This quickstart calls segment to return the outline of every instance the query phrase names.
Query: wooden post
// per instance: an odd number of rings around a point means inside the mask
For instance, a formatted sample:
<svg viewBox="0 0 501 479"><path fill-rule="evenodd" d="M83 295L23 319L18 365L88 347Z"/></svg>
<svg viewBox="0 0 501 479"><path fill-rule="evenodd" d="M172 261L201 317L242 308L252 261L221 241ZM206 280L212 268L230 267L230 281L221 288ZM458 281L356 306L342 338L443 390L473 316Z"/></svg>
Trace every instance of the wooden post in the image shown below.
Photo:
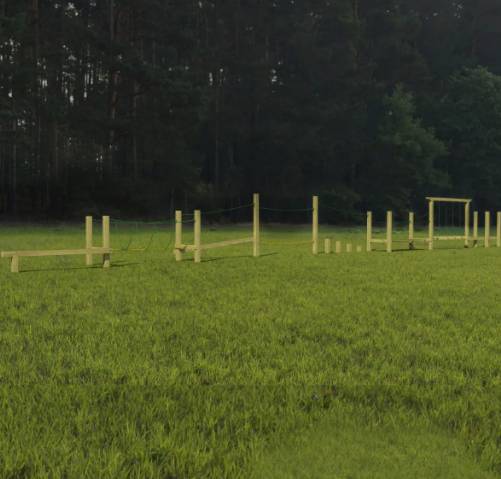
<svg viewBox="0 0 501 479"><path fill-rule="evenodd" d="M352 253L352 244L350 243L349 242L346 246L346 252L348 253Z"/></svg>
<svg viewBox="0 0 501 479"><path fill-rule="evenodd" d="M388 211L387 214L387 252L390 253L392 252L392 240L393 220L393 216L391 211Z"/></svg>
<svg viewBox="0 0 501 479"><path fill-rule="evenodd" d="M11 273L19 273L19 258L17 255L13 255L11 259Z"/></svg>
<svg viewBox="0 0 501 479"><path fill-rule="evenodd" d="M373 221L372 212L370 211L368 212L367 213L367 252L371 252L372 250L372 231Z"/></svg>
<svg viewBox="0 0 501 479"><path fill-rule="evenodd" d="M501 246L501 212L498 212L497 215L497 230L496 241L496 245L499 249Z"/></svg>
<svg viewBox="0 0 501 479"><path fill-rule="evenodd" d="M434 240L434 202L431 200L429 203L429 231L428 246L429 250L433 250L434 246L433 242Z"/></svg>
<svg viewBox="0 0 501 479"><path fill-rule="evenodd" d="M409 240L408 238L409 244L409 249L412 250L414 249L414 234L415 216L413 212L409 212Z"/></svg>
<svg viewBox="0 0 501 479"><path fill-rule="evenodd" d="M318 246L319 220L318 210L319 204L319 200L318 196L313 196L313 223L312 227L313 241L313 254L317 256L319 250Z"/></svg>
<svg viewBox="0 0 501 479"><path fill-rule="evenodd" d="M341 241L336 241L336 254L340 254L342 251L342 245Z"/></svg>
<svg viewBox="0 0 501 479"><path fill-rule="evenodd" d="M324 253L328 255L332 253L332 242L330 238L326 238L325 240Z"/></svg>
<svg viewBox="0 0 501 479"><path fill-rule="evenodd" d="M93 266L93 256L91 252L93 245L93 220L92 216L87 216L85 221L86 229L86 249L88 252L86 255L86 266Z"/></svg>
<svg viewBox="0 0 501 479"><path fill-rule="evenodd" d="M194 254L194 259L195 263L201 263L202 258L201 241L201 210L194 210L194 245L195 249Z"/></svg>
<svg viewBox="0 0 501 479"><path fill-rule="evenodd" d="M260 197L257 193L253 195L253 257L260 257Z"/></svg>
<svg viewBox="0 0 501 479"><path fill-rule="evenodd" d="M110 237L110 216L103 216L102 221L102 242L103 248L111 248ZM110 268L111 264L111 254L106 252L103 256L103 268Z"/></svg>
<svg viewBox="0 0 501 479"><path fill-rule="evenodd" d="M489 249L490 245L490 222L491 224L490 212L485 212L484 236L484 247Z"/></svg>
<svg viewBox="0 0 501 479"><path fill-rule="evenodd" d="M468 201L465 205L465 247L468 248L469 246L470 226L470 204Z"/></svg>
<svg viewBox="0 0 501 479"><path fill-rule="evenodd" d="M357 246L356 250L358 254L359 253L362 253L362 246Z"/></svg>
<svg viewBox="0 0 501 479"><path fill-rule="evenodd" d="M478 213L476 210L473 215L473 243L474 247L477 247L478 245Z"/></svg>
<svg viewBox="0 0 501 479"><path fill-rule="evenodd" d="M175 216L175 258L177 262L182 261L183 257L183 253L181 249L182 244L183 230L183 218L182 211L176 209Z"/></svg>

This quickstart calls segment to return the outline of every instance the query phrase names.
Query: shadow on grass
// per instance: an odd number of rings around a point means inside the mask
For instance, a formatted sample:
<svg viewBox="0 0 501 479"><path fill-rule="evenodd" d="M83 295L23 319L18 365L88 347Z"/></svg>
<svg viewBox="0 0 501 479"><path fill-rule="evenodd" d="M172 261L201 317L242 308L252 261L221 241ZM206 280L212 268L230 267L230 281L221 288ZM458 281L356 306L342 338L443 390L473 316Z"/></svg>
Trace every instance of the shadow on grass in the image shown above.
<svg viewBox="0 0 501 479"><path fill-rule="evenodd" d="M24 269L20 270L20 274L30 273L51 272L75 271L86 270L92 271L93 270L101 270L104 268L100 265L96 265L91 267L86 266L72 267L58 267L39 269ZM111 269L122 268L140 265L142 263L136 262L117 262L111 264Z"/></svg>

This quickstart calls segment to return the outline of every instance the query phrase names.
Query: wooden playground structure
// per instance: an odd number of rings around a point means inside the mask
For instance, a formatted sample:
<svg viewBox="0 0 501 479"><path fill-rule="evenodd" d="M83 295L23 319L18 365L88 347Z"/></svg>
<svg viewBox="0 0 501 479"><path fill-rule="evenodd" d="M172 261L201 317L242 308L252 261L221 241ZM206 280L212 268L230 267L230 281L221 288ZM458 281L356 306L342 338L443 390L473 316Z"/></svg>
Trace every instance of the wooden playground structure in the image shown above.
<svg viewBox="0 0 501 479"><path fill-rule="evenodd" d="M85 248L79 249L49 250L23 250L0 252L0 258L10 258L11 262L11 273L19 273L19 266L20 258L33 257L80 256L86 256L86 266L93 266L93 255L102 255L103 259L103 268L107 269L111 267L111 255L112 251L110 243L110 216L102 216L102 247L93 247L93 218L87 215L85 223Z"/></svg>

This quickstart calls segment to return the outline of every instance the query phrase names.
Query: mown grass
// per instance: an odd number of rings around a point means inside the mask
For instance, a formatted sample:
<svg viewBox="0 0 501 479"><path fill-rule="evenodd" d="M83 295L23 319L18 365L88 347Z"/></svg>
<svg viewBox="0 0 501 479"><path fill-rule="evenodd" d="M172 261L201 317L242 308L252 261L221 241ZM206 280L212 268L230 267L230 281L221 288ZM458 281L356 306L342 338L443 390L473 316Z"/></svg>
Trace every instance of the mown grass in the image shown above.
<svg viewBox="0 0 501 479"><path fill-rule="evenodd" d="M172 232L120 225L112 230L112 246L132 250L115 253L112 270L85 269L83 257L22 259L20 275L11 275L6 260L0 266L0 477L137 478L248 478L264 464L280 463L280 445L299 435L315 446L294 455L310 469L311 451L334 450L341 441L345 451L368 451L378 436L401 438L401 453L428 443L427 434L439 437L445 448L434 455L450 456L449 439L460 452L454 468L476 468L490 478L501 472L501 323L499 304L501 249L463 249L461 244L448 244L435 251L311 256L309 244L297 244L309 239L308 228L265 227L261 259L250 258L250 245L210 251L202 265L172 261ZM64 225L47 227L2 226L0 237L0 250L83 246L83 228ZM204 229L204 240L213 241L248 236L248 226ZM364 245L362 230L324 228L322 235ZM364 477L359 468L347 473L348 461L339 461L339 477ZM330 424L325 442L307 431L323 423ZM311 471L319 470L328 453L314 456ZM380 463L391 457L392 449L381 446ZM407 433L417 421L423 433ZM395 428L377 427L396 420ZM131 251L149 245L148 252ZM373 435L361 441L369 428Z"/></svg>

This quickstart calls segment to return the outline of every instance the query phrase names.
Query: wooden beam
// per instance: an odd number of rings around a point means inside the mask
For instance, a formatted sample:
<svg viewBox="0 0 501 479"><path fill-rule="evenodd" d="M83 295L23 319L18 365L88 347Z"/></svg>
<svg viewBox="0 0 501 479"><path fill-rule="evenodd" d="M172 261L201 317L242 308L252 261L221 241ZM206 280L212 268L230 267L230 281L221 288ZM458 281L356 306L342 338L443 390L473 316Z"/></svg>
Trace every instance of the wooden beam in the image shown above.
<svg viewBox="0 0 501 479"><path fill-rule="evenodd" d="M451 198L439 197L426 197L427 200L431 202L439 202L458 203L471 203L472 199Z"/></svg>
<svg viewBox="0 0 501 479"><path fill-rule="evenodd" d="M319 200L318 196L313 196L313 207L312 230L312 238L313 242L312 251L314 255L317 255L319 250L319 237L318 239L319 233Z"/></svg>
<svg viewBox="0 0 501 479"><path fill-rule="evenodd" d="M202 258L201 239L201 210L195 210L194 213L194 263L201 263Z"/></svg>
<svg viewBox="0 0 501 479"><path fill-rule="evenodd" d="M87 216L86 219L85 223L86 227L86 249L88 250L92 248L93 246L93 220L92 216ZM87 254L86 257L86 266L92 266L93 264L93 255L91 254Z"/></svg>
<svg viewBox="0 0 501 479"><path fill-rule="evenodd" d="M0 253L1 258L26 257L44 257L67 256L74 256L91 254L96 255L112 254L112 248L103 248L95 247L89 250L84 248L83 249L67 250L36 250L5 251Z"/></svg>
<svg viewBox="0 0 501 479"><path fill-rule="evenodd" d="M260 257L260 197L258 193L253 194L253 257Z"/></svg>
<svg viewBox="0 0 501 479"><path fill-rule="evenodd" d="M183 227L183 216L181 210L176 210L175 215L175 248L174 252L176 261L178 262L182 261L183 257L183 253L182 249L177 246L182 245Z"/></svg>
<svg viewBox="0 0 501 479"><path fill-rule="evenodd" d="M372 239L373 215L371 211L367 212L367 252L371 252L372 250Z"/></svg>
<svg viewBox="0 0 501 479"><path fill-rule="evenodd" d="M245 244L253 243L255 237L249 237L251 238L238 239L219 242L215 243L205 244L201 244L199 249L202 251L207 250L216 249L224 247ZM197 252L197 245L179 245L187 252Z"/></svg>

